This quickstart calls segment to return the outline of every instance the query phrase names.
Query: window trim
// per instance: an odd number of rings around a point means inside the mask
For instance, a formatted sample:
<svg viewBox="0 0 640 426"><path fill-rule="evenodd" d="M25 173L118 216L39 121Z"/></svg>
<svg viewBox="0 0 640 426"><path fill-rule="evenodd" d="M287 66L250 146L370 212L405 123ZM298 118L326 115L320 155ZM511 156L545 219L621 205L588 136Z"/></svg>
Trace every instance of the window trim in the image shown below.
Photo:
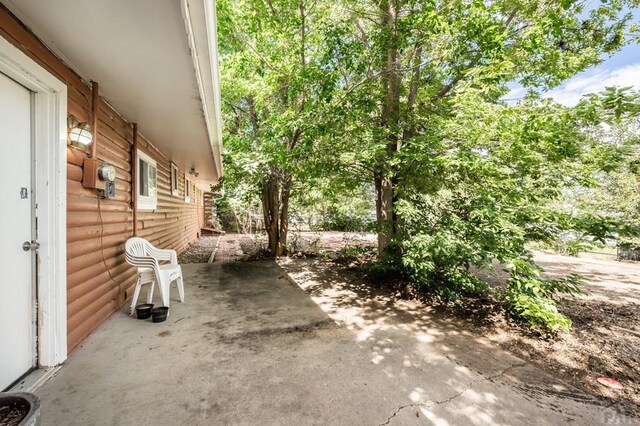
<svg viewBox="0 0 640 426"><path fill-rule="evenodd" d="M191 182L190 179L186 176L186 172L185 174L184 187L184 199L185 203L190 203L191 201L191 196L192 194L190 184L191 186Z"/></svg>
<svg viewBox="0 0 640 426"><path fill-rule="evenodd" d="M170 168L171 172L170 176L171 194L172 196L179 197L179 176L180 172L178 167L175 163L171 162L171 166ZM175 180L174 177L174 169L175 171Z"/></svg>
<svg viewBox="0 0 640 426"><path fill-rule="evenodd" d="M147 154L140 150L137 150L137 159L138 163L136 169L136 181L137 201L137 208L140 210L155 210L157 207L157 162L154 160ZM156 187L155 196L145 196L140 193L140 170L139 161L141 160L154 167L156 171Z"/></svg>

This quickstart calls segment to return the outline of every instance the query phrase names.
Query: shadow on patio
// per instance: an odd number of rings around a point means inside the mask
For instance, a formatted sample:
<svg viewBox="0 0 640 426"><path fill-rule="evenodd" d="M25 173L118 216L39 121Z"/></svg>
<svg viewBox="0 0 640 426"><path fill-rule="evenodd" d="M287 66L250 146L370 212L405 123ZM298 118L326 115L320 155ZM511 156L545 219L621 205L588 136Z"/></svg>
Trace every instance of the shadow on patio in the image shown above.
<svg viewBox="0 0 640 426"><path fill-rule="evenodd" d="M347 288L319 281L305 267L284 266L311 296L291 281L286 272L273 262L185 264L186 304L172 301L172 312L167 322L159 324L135 320L122 309L72 355L63 368L37 392L42 399L44 424L323 424L368 425L391 424L499 424L602 423L616 415L585 394L581 394L481 339L461 333L453 323L433 320L426 311L416 311L363 288Z"/></svg>

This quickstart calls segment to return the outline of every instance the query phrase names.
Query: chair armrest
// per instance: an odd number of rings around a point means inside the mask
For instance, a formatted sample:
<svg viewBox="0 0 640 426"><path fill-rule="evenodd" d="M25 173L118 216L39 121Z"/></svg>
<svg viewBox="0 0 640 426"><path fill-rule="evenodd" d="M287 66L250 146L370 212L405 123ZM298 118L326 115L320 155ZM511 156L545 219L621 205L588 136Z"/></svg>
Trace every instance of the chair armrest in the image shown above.
<svg viewBox="0 0 640 426"><path fill-rule="evenodd" d="M169 249L159 249L154 247L152 254L155 257L159 260L168 261L172 264L177 264L177 254L175 250Z"/></svg>
<svg viewBox="0 0 640 426"><path fill-rule="evenodd" d="M135 267L142 268L155 268L159 269L159 265L158 261L155 257L151 256L142 256L132 255L128 253L126 255L126 261L131 265Z"/></svg>
<svg viewBox="0 0 640 426"><path fill-rule="evenodd" d="M148 268L153 270L153 273L158 283L160 283L161 277L160 268L159 264L158 259L152 256L143 256L131 255L130 253L126 253L126 261L134 267L139 268Z"/></svg>

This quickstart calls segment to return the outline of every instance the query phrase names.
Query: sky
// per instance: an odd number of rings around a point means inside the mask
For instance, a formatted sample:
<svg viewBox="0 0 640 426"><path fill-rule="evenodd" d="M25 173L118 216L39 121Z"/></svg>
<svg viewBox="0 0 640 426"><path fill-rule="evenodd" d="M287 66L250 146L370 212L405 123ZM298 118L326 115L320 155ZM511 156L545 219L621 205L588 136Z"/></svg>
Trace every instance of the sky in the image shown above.
<svg viewBox="0 0 640 426"><path fill-rule="evenodd" d="M558 102L568 106L575 106L583 95L600 91L609 86L633 87L640 91L640 44L628 45L620 51L610 57L604 57L602 63L583 72L566 81L560 86L544 94L545 97L551 97ZM510 93L505 96L506 99L515 100L525 95L525 90L517 85L513 85ZM634 11L634 21L640 20L640 11Z"/></svg>

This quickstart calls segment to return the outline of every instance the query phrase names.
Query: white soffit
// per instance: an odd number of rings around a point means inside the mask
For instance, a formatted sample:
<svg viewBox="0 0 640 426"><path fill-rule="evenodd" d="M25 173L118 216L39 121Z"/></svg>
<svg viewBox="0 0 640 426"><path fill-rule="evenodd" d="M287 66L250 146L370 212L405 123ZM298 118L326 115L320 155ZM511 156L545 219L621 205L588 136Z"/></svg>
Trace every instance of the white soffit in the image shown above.
<svg viewBox="0 0 640 426"><path fill-rule="evenodd" d="M199 174L197 184L204 189L208 184L215 183L222 174L220 100L218 73L215 0L0 0L59 56L82 77L99 83L101 95L129 122L137 122L141 133L185 172L194 167Z"/></svg>

